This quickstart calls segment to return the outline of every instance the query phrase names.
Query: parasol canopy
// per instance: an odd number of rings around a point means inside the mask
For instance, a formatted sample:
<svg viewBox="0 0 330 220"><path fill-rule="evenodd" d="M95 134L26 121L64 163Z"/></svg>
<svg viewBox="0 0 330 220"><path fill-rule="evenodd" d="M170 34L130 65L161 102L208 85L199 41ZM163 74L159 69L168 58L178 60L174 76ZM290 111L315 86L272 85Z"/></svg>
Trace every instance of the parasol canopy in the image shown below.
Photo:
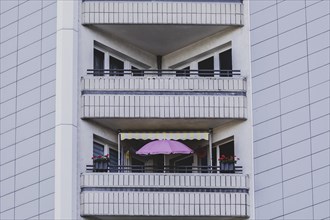
<svg viewBox="0 0 330 220"><path fill-rule="evenodd" d="M144 155L171 154L192 154L193 152L194 151L184 144L178 141L170 140L155 140L145 145L136 152L136 154L140 155Z"/></svg>

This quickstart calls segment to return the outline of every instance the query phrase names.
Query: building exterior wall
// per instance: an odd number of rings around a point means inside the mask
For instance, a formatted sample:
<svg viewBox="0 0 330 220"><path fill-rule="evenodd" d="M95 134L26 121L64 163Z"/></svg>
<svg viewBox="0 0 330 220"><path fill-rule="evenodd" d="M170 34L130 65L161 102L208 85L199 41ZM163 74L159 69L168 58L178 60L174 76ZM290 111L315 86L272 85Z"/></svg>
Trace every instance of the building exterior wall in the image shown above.
<svg viewBox="0 0 330 220"><path fill-rule="evenodd" d="M329 79L330 65L330 50L329 46L330 22L330 2L326 0L320 1L250 1L251 29L251 66L253 93L254 155L255 201L256 219L263 219L283 218L292 219L329 219L330 195L329 167L330 150L329 137L330 117L329 112L330 104L330 83Z"/></svg>
<svg viewBox="0 0 330 220"><path fill-rule="evenodd" d="M0 56L1 60L0 69L0 115L1 121L0 128L1 154L0 165L0 219L21 219L25 218L54 219L54 174L55 112L55 101L56 21L56 1L50 0L32 0L24 1L12 0L0 2Z"/></svg>

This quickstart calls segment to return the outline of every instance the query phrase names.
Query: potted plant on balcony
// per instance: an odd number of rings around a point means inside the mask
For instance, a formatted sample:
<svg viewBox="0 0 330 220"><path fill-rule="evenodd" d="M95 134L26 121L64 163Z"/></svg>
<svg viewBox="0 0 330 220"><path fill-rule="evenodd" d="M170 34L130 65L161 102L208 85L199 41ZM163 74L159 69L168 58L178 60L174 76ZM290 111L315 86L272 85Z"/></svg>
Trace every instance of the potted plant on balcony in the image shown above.
<svg viewBox="0 0 330 220"><path fill-rule="evenodd" d="M229 156L221 155L220 159L219 157L220 165L220 172L223 173L235 173L235 165L239 159L238 157L234 156Z"/></svg>
<svg viewBox="0 0 330 220"><path fill-rule="evenodd" d="M93 161L93 167L94 172L107 172L108 168L109 158L109 154L105 155L94 156L92 157Z"/></svg>

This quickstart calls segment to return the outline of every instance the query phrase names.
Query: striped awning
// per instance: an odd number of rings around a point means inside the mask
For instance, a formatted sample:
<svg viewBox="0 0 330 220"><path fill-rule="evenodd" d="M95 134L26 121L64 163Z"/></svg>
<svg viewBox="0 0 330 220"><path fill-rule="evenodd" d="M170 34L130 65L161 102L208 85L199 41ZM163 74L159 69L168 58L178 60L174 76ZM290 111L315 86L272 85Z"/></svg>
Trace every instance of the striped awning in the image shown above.
<svg viewBox="0 0 330 220"><path fill-rule="evenodd" d="M172 132L154 133L148 133L150 132L142 133L135 133L131 132L133 133L121 133L121 140L135 139L146 140L208 140L209 134L208 132L188 132L182 133L176 132L170 133Z"/></svg>

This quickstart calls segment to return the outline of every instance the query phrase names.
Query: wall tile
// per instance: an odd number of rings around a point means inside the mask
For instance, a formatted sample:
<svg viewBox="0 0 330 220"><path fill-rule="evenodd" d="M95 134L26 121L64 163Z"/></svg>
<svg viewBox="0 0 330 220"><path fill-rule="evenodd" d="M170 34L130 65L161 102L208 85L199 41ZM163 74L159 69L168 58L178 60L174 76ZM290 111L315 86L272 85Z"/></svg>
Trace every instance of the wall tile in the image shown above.
<svg viewBox="0 0 330 220"><path fill-rule="evenodd" d="M310 38L324 32L329 30L329 23L330 15L326 15L328 16L325 16L315 20L308 23L307 24L307 34L308 38Z"/></svg>
<svg viewBox="0 0 330 220"><path fill-rule="evenodd" d="M270 22L275 20L276 18L276 6L271 6L263 10L256 13L252 14L250 20L251 18L251 29L253 29Z"/></svg>
<svg viewBox="0 0 330 220"><path fill-rule="evenodd" d="M39 126L40 120L38 119L33 121L32 121L22 126L17 128L16 133L17 131L16 140L18 142L19 142L31 137L38 134L39 133L39 129L40 125Z"/></svg>
<svg viewBox="0 0 330 220"><path fill-rule="evenodd" d="M1 165L5 163L7 163L14 160L15 158L15 145L12 145L12 146L5 148L4 149L0 151L1 159Z"/></svg>
<svg viewBox="0 0 330 220"><path fill-rule="evenodd" d="M17 37L13 37L15 38L12 38L1 44L0 45L1 53L0 53L2 58L3 57L4 57L12 53L17 51Z"/></svg>
<svg viewBox="0 0 330 220"><path fill-rule="evenodd" d="M303 1L296 1L287 0L283 1L280 1L278 4L278 17L281 17L286 16L292 13L302 9L305 8L305 2Z"/></svg>
<svg viewBox="0 0 330 220"><path fill-rule="evenodd" d="M286 198L284 198L284 213L290 213L307 207L311 205L312 203L312 190L308 190L308 191L300 193L301 194L296 195Z"/></svg>
<svg viewBox="0 0 330 220"><path fill-rule="evenodd" d="M281 165L281 151L279 150L260 157L256 158L254 162L255 162L255 174L274 168Z"/></svg>
<svg viewBox="0 0 330 220"><path fill-rule="evenodd" d="M317 203L315 204L322 202L329 200L330 200L330 183L317 187L313 188L313 195L314 203Z"/></svg>
<svg viewBox="0 0 330 220"><path fill-rule="evenodd" d="M308 71L308 67L307 57L302 57L304 58L301 58L292 62L286 64L280 67L280 80L283 81L290 79L305 73Z"/></svg>
<svg viewBox="0 0 330 220"><path fill-rule="evenodd" d="M310 156L303 158L283 165L283 176L284 180L287 180L298 176L309 172L311 171L311 156Z"/></svg>
<svg viewBox="0 0 330 220"><path fill-rule="evenodd" d="M304 40L306 40L306 28L305 26L301 26L291 30L280 35L279 36L279 49L282 49L293 45ZM290 2L292 1L287 1Z"/></svg>
<svg viewBox="0 0 330 220"><path fill-rule="evenodd" d="M275 69L270 71L259 75L255 77L254 77L252 82L253 84L252 88L253 92L256 92L267 88L268 87L274 86L275 84L279 83L279 70L277 69Z"/></svg>
<svg viewBox="0 0 330 220"><path fill-rule="evenodd" d="M279 150L281 147L281 134L276 134L274 135L261 140L254 142L254 151L255 157L261 156L261 155L269 153L273 151Z"/></svg>
<svg viewBox="0 0 330 220"><path fill-rule="evenodd" d="M251 44L253 45L260 42L265 40L266 39L273 37L277 35L277 21L275 21L270 23L259 27L251 31Z"/></svg>
<svg viewBox="0 0 330 220"><path fill-rule="evenodd" d="M278 201L268 204L267 205L256 208L256 219L272 219L283 215L283 201L281 200L279 201Z"/></svg>
<svg viewBox="0 0 330 220"><path fill-rule="evenodd" d="M288 180L283 183L283 189L284 197L286 197L294 195L312 188L312 177L311 173L307 173L307 174ZM300 184L303 183L305 184Z"/></svg>
<svg viewBox="0 0 330 220"><path fill-rule="evenodd" d="M310 138L310 123L305 123L307 124L300 125L291 129L282 132L282 146L288 146L296 143L306 139Z"/></svg>
<svg viewBox="0 0 330 220"><path fill-rule="evenodd" d="M279 33L282 33L290 30L303 24L304 24L305 20L305 12L304 10L300 10L296 12L284 17L279 19L278 24L279 29Z"/></svg>
<svg viewBox="0 0 330 220"><path fill-rule="evenodd" d="M37 150L37 152L32 153L25 156L17 159L16 162L16 173L21 173L31 169L38 166L39 164L39 154L40 154Z"/></svg>
<svg viewBox="0 0 330 220"><path fill-rule="evenodd" d="M4 87L15 82L17 80L16 76L17 70L17 68L13 67L15 68L12 68L2 73L1 72L0 79L0 87Z"/></svg>
<svg viewBox="0 0 330 220"><path fill-rule="evenodd" d="M15 192L15 202L16 206L18 206L28 202L34 200L38 198L39 186L38 184L34 184L34 185L24 188Z"/></svg>
<svg viewBox="0 0 330 220"><path fill-rule="evenodd" d="M273 86L264 90L258 92L253 95L253 107L254 109L270 103L275 101L279 100L280 96L279 91L279 85L274 85L276 86Z"/></svg>
<svg viewBox="0 0 330 220"><path fill-rule="evenodd" d="M19 20L19 27L18 29L20 34L29 30L41 24L41 11L38 11L25 17Z"/></svg>
<svg viewBox="0 0 330 220"><path fill-rule="evenodd" d="M330 207L330 202L328 199L328 201L318 204L314 206L314 219L325 219L329 218L330 214L330 209L327 207Z"/></svg>
<svg viewBox="0 0 330 220"><path fill-rule="evenodd" d="M308 90L303 90L305 91L302 91L287 97L281 99L281 113L283 114L287 113L296 109L298 109L309 104L309 94Z"/></svg>
<svg viewBox="0 0 330 220"><path fill-rule="evenodd" d="M39 182L39 167L32 169L17 175L15 177L16 184L15 185L16 190L18 190L28 186Z"/></svg>
<svg viewBox="0 0 330 220"><path fill-rule="evenodd" d="M257 191L275 184L281 183L282 179L282 168L280 167L279 167L272 169L267 171L267 172L260 173L256 175L255 176L254 183L255 181L255 191Z"/></svg>
<svg viewBox="0 0 330 220"><path fill-rule="evenodd" d="M19 219L23 219L32 217L38 214L38 200L34 200L36 201L33 201L18 207L15 210L15 218Z"/></svg>
<svg viewBox="0 0 330 220"><path fill-rule="evenodd" d="M314 137L313 136L311 140L312 146L312 153L314 153L323 150L327 148L329 148L330 144L330 132L326 132L328 133L325 133L318 135Z"/></svg>
<svg viewBox="0 0 330 220"><path fill-rule="evenodd" d="M16 157L21 157L25 155L27 155L39 149L39 139L40 135L35 135L37 136L34 136L18 143L16 145ZM28 146L30 147L25 147Z"/></svg>
<svg viewBox="0 0 330 220"><path fill-rule="evenodd" d="M10 178L9 178L0 182L0 192L1 196L14 192L15 188L13 187L15 186L14 181L14 177Z"/></svg>
<svg viewBox="0 0 330 220"><path fill-rule="evenodd" d="M313 209L312 207L308 207L306 208L305 208L301 210L288 214L284 216L284 219L290 220L295 219L313 219Z"/></svg>
<svg viewBox="0 0 330 220"><path fill-rule="evenodd" d="M284 65L290 62L294 61L303 57L307 55L307 45L305 41L304 42L298 43L282 50L280 50L280 54L279 61L280 65Z"/></svg>
<svg viewBox="0 0 330 220"><path fill-rule="evenodd" d="M316 187L330 182L330 166L329 166L327 167L326 167L313 171L312 176L313 174L313 187Z"/></svg>
<svg viewBox="0 0 330 220"><path fill-rule="evenodd" d="M281 128L282 130L286 130L294 127L307 122L310 120L309 115L310 115L309 106L308 106L301 108L283 115L282 114L281 121Z"/></svg>
<svg viewBox="0 0 330 220"><path fill-rule="evenodd" d="M256 207L270 203L280 199L282 196L282 184L279 184L272 186L259 191L255 192L255 201Z"/></svg>
<svg viewBox="0 0 330 220"><path fill-rule="evenodd" d="M53 209L54 207L54 194L51 194L41 198L40 201L40 211L41 213L46 212Z"/></svg>
<svg viewBox="0 0 330 220"><path fill-rule="evenodd" d="M283 164L284 163L286 163L291 162L300 158L310 155L311 152L310 141L308 138L307 140L288 146L290 147L283 148L282 153Z"/></svg>
<svg viewBox="0 0 330 220"><path fill-rule="evenodd" d="M330 65L325 65L325 66L315 69L309 72L309 78L310 86L314 86L323 82L329 81L330 79L330 75L328 74L330 71Z"/></svg>
<svg viewBox="0 0 330 220"><path fill-rule="evenodd" d="M17 113L17 126L22 126L22 125L32 121L40 117L40 103L36 103L38 104L33 105L22 110L18 112Z"/></svg>
<svg viewBox="0 0 330 220"><path fill-rule="evenodd" d="M14 193L1 197L0 206L0 208L1 212L5 211L14 207Z"/></svg>

